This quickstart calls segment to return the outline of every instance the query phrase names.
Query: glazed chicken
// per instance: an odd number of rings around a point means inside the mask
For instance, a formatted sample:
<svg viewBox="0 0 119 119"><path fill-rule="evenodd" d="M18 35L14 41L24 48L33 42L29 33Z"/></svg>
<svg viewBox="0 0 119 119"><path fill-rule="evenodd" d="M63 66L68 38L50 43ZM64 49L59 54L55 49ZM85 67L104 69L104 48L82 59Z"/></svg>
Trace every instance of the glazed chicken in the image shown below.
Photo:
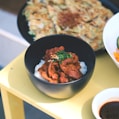
<svg viewBox="0 0 119 119"><path fill-rule="evenodd" d="M51 83L66 83L70 81L79 79L82 75L82 73L80 71L80 64L78 56L74 53L70 52L66 52L63 46L59 46L61 47L56 47L46 50L46 52L44 58L45 62L38 70L41 76L46 80Z"/></svg>

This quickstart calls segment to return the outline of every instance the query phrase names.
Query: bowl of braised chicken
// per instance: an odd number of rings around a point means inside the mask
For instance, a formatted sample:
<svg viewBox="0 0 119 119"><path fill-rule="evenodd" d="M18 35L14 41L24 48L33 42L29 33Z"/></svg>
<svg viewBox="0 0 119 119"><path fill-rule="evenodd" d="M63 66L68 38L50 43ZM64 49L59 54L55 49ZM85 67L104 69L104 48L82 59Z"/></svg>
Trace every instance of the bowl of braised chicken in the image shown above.
<svg viewBox="0 0 119 119"><path fill-rule="evenodd" d="M90 80L94 70L95 64L95 53L91 46L81 39L68 35L58 34L56 35L51 35L43 37L36 41L27 48L24 59L26 68L30 77L30 79L34 86L40 91L46 95L53 98L60 99L64 99L69 98L73 96L81 90L88 82Z"/></svg>

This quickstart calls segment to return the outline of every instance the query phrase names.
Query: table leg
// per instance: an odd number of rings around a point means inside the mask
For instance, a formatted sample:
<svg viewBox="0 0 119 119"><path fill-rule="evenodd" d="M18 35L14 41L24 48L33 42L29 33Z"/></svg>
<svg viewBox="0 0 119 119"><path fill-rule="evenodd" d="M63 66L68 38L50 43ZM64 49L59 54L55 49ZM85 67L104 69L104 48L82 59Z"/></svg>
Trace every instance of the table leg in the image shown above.
<svg viewBox="0 0 119 119"><path fill-rule="evenodd" d="M24 108L23 101L19 98L13 95L3 88L1 88L2 99L3 103L4 110L6 119L25 119L24 112Z"/></svg>

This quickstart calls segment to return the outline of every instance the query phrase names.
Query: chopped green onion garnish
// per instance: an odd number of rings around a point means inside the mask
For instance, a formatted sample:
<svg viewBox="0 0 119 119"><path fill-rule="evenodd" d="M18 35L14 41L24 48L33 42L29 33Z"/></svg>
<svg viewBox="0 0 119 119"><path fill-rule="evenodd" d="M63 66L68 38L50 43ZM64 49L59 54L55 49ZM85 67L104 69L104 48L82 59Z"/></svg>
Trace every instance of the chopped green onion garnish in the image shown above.
<svg viewBox="0 0 119 119"><path fill-rule="evenodd" d="M65 59L73 57L72 56L70 53L66 52L63 50L64 51L60 51L55 54L58 56L58 61L63 61Z"/></svg>

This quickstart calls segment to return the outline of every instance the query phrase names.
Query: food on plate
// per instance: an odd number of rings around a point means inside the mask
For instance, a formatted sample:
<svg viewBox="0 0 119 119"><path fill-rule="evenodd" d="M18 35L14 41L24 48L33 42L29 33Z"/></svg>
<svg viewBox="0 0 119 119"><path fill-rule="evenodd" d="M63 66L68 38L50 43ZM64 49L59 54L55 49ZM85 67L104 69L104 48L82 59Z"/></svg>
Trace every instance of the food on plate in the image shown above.
<svg viewBox="0 0 119 119"><path fill-rule="evenodd" d="M113 15L112 11L103 6L99 0L39 0L29 0L27 3L27 4L23 11L23 15L25 15L27 22L28 20L29 32L30 34L34 35L34 40L36 40L45 35L58 34L67 34L75 36L80 38L87 42L94 50L95 51L96 51L104 47L102 39L102 32L105 24L109 18Z"/></svg>
<svg viewBox="0 0 119 119"><path fill-rule="evenodd" d="M117 48L115 52L114 51L114 56L117 61L119 62L119 36L117 39Z"/></svg>
<svg viewBox="0 0 119 119"><path fill-rule="evenodd" d="M28 1L27 4L28 4L24 10L23 13L26 17L27 22L28 20L28 25L29 29L28 33L34 37L35 39L39 39L41 37L46 36L44 35L54 34L56 33L54 28L54 24L53 24L51 19L49 15L48 16L48 11L45 3L41 2L37 2L37 0L33 1Z"/></svg>
<svg viewBox="0 0 119 119"><path fill-rule="evenodd" d="M47 81L51 83L57 84L58 83L66 83L71 81L80 79L87 71L87 67L85 63L86 62L81 61L80 63L78 56L75 53L71 52L66 52L64 47L62 46L58 46L60 47L56 47L49 49L47 49L43 58L37 66L36 64L34 75L39 78Z"/></svg>
<svg viewBox="0 0 119 119"><path fill-rule="evenodd" d="M114 56L117 61L119 62L119 49L116 49L115 53L114 51Z"/></svg>
<svg viewBox="0 0 119 119"><path fill-rule="evenodd" d="M117 47L119 50L119 37L118 35L117 42Z"/></svg>

